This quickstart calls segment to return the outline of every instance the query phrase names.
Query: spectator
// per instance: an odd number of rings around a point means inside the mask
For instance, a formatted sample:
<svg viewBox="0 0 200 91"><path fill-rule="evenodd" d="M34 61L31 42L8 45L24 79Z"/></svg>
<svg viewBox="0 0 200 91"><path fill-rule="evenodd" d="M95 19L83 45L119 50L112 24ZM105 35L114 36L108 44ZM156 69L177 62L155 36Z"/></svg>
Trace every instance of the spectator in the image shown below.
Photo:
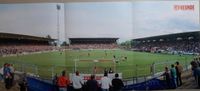
<svg viewBox="0 0 200 91"><path fill-rule="evenodd" d="M11 78L10 82L12 87L14 79L14 74L15 70L12 64L9 64L10 73L11 77Z"/></svg>
<svg viewBox="0 0 200 91"><path fill-rule="evenodd" d="M193 61L191 63L192 68L192 72L196 82L198 81L196 80L198 80L196 75L194 71L195 67L198 67L198 64L194 58Z"/></svg>
<svg viewBox="0 0 200 91"><path fill-rule="evenodd" d="M194 75L196 80L197 80L198 85L200 88L200 68L196 62L194 61L191 62L193 72L193 76Z"/></svg>
<svg viewBox="0 0 200 91"><path fill-rule="evenodd" d="M86 83L87 89L87 91L98 91L98 83L95 79L95 76L93 75L91 75L90 81L89 79Z"/></svg>
<svg viewBox="0 0 200 91"><path fill-rule="evenodd" d="M19 82L20 90L21 91L27 91L27 85L28 85L24 77L23 80Z"/></svg>
<svg viewBox="0 0 200 91"><path fill-rule="evenodd" d="M57 72L56 74L53 78L53 84L55 87L55 91L59 91L58 83L58 79Z"/></svg>
<svg viewBox="0 0 200 91"><path fill-rule="evenodd" d="M167 85L167 89L170 89L171 87L171 83L170 85L171 81L169 80L171 80L170 73L168 67L165 67L165 72L161 75L164 76L164 79Z"/></svg>
<svg viewBox="0 0 200 91"><path fill-rule="evenodd" d="M177 77L177 86L181 86L182 84L181 74L183 70L183 67L178 63L180 62L176 62L176 66L175 69L176 67Z"/></svg>
<svg viewBox="0 0 200 91"><path fill-rule="evenodd" d="M115 77L112 81L113 89L113 91L122 91L122 89L124 86L124 85L121 79L119 79L119 73L118 75L116 72Z"/></svg>
<svg viewBox="0 0 200 91"><path fill-rule="evenodd" d="M80 72L76 71L76 75L75 76L74 75L72 79L72 83L74 90L75 91L82 91L82 85L84 85L84 83L82 79L79 75L79 73Z"/></svg>
<svg viewBox="0 0 200 91"><path fill-rule="evenodd" d="M68 87L70 82L68 77L66 77L66 72L64 70L62 73L62 77L61 75L58 79L58 83L59 91L67 91L67 87Z"/></svg>
<svg viewBox="0 0 200 91"><path fill-rule="evenodd" d="M104 72L104 77L102 77L100 82L102 91L109 91L110 86L112 86L112 84L110 78L106 77L109 75L105 73Z"/></svg>
<svg viewBox="0 0 200 91"><path fill-rule="evenodd" d="M0 68L0 81L3 81L3 73L4 75L3 71L4 67Z"/></svg>
<svg viewBox="0 0 200 91"><path fill-rule="evenodd" d="M3 72L4 70L3 74L4 72L3 76L4 74L5 87L6 89L10 89L11 87L11 76L10 72L11 74L10 69L8 66L10 64L5 63L4 66Z"/></svg>
<svg viewBox="0 0 200 91"><path fill-rule="evenodd" d="M171 67L170 71L172 82L174 88L178 87L177 86L176 77L177 79L176 75L177 77L176 73L177 75L175 67L174 68L174 64L172 64Z"/></svg>

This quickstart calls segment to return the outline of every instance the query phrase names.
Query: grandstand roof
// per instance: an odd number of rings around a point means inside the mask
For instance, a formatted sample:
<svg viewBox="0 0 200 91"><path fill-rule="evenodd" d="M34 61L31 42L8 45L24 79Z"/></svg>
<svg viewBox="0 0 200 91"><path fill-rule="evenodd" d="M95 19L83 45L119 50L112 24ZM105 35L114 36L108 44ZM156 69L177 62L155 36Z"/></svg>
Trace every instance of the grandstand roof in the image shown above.
<svg viewBox="0 0 200 91"><path fill-rule="evenodd" d="M89 43L116 43L116 41L120 38L69 38L70 42L70 44L81 44L84 43L82 44Z"/></svg>
<svg viewBox="0 0 200 91"><path fill-rule="evenodd" d="M169 41L173 41L178 39L182 39L185 40L191 38L191 39L200 40L200 31L192 31L194 32L190 32L178 33L172 34L162 35L149 37L134 39L132 40L135 41L157 41L162 39L163 41L167 41L165 40Z"/></svg>
<svg viewBox="0 0 200 91"><path fill-rule="evenodd" d="M0 39L17 39L21 40L19 39L31 40L44 41L55 41L55 39L53 39L42 37L35 36L25 35L19 34L5 33L1 33L0 31Z"/></svg>

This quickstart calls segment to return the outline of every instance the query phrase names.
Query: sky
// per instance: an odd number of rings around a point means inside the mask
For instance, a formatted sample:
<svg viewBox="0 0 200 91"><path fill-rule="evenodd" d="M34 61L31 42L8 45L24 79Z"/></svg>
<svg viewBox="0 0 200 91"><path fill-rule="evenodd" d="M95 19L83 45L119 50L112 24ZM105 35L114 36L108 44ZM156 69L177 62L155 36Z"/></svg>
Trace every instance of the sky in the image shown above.
<svg viewBox="0 0 200 91"><path fill-rule="evenodd" d="M148 1L126 2L99 2L65 3L60 3L61 9L59 12L59 20L60 40L64 41L68 38L73 38L77 37L81 38L90 37L116 37L120 38L120 41L124 41L132 39L167 34L183 32L195 31L199 31L199 2L197 1ZM56 3L34 3L30 4L0 4L0 32L14 33L21 34L31 35L44 37L50 34L53 38L57 38L57 16ZM174 11L174 5L189 5L195 5L194 11Z"/></svg>
<svg viewBox="0 0 200 91"><path fill-rule="evenodd" d="M47 37L45 36L49 35L53 38L56 38L57 40L57 10L56 5L58 4L52 3L34 3L30 4L0 4L0 32L12 33L30 35L42 37ZM59 12L59 20L60 30L60 39L61 37L63 41L65 36L64 31L64 8L63 10L64 4L60 4L62 9Z"/></svg>
<svg viewBox="0 0 200 91"><path fill-rule="evenodd" d="M133 12L134 10L133 19L133 36L134 34L133 38L140 38L154 36L167 34L176 33L186 32L195 31L199 31L200 26L199 25L199 1L197 0L195 1L158 1L154 2L152 1L138 2L134 2L133 5ZM186 11L181 10L177 11L174 9L174 5L195 5L194 10Z"/></svg>
<svg viewBox="0 0 200 91"><path fill-rule="evenodd" d="M132 11L132 3L128 2L107 2L95 3L89 2L91 3L71 3L65 4L66 12L66 23L67 37L71 37L69 38L76 37L84 37L82 38L95 37L97 38L102 37L115 37L120 38L120 41L131 39L133 35L133 30Z"/></svg>

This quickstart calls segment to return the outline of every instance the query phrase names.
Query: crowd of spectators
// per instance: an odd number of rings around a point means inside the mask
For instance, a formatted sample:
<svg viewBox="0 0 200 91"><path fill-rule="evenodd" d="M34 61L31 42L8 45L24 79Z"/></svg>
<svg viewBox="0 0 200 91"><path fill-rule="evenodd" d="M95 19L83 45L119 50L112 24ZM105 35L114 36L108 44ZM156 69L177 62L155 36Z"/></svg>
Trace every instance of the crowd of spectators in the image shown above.
<svg viewBox="0 0 200 91"><path fill-rule="evenodd" d="M90 79L85 82L81 76L80 76L78 71L77 70L74 76L73 76L71 80L66 76L66 72L64 71L63 71L61 76L56 77L55 81L53 81L57 88L55 91L68 91L71 86L72 88L73 89L69 91L122 91L122 89L124 86L124 85L121 79L119 79L119 77L118 73L115 74L115 78L111 79L108 77L108 73L104 73L104 75L98 82L95 78L95 75L91 75Z"/></svg>
<svg viewBox="0 0 200 91"><path fill-rule="evenodd" d="M6 89L9 90L17 85L15 84L18 83L20 91L27 91L27 85L28 87L27 83L26 78L26 73L22 74L24 75L19 76L19 73L17 77L16 74L15 68L13 64L6 63L3 65L4 66L0 68L0 81L4 83Z"/></svg>
<svg viewBox="0 0 200 91"><path fill-rule="evenodd" d="M0 56L6 55L17 54L28 53L37 52L46 51L50 51L55 49L55 46L41 45L0 45Z"/></svg>
<svg viewBox="0 0 200 91"><path fill-rule="evenodd" d="M69 48L72 49L114 49L118 48L118 45L114 43L112 44L75 44L69 45Z"/></svg>
<svg viewBox="0 0 200 91"><path fill-rule="evenodd" d="M163 52L178 53L192 54L199 53L200 51L200 42L194 41L177 41L179 40L173 42L173 41L166 42L168 41L151 42L147 42L141 43L138 44L133 47L135 51L136 50L138 51L153 52Z"/></svg>
<svg viewBox="0 0 200 91"><path fill-rule="evenodd" d="M114 49L118 48L117 44L113 44L115 43L111 44L75 44L67 46L62 47L64 46L57 48L59 47L48 45L30 45L32 44L27 45L23 44L25 45L0 45L0 56L15 54L30 53L36 52L49 51L56 50L71 49Z"/></svg>
<svg viewBox="0 0 200 91"><path fill-rule="evenodd" d="M12 64L5 63L1 69L0 70L0 77L1 79L0 80L3 80L5 84L5 88L8 89L9 89L13 86L14 82L14 74L15 70Z"/></svg>
<svg viewBox="0 0 200 91"><path fill-rule="evenodd" d="M183 68L181 64L178 63L180 62L176 62L174 66L174 64L172 64L170 69L167 67L165 67L165 70L163 74L161 75L164 76L164 79L166 83L168 89L174 89L182 85L182 79L181 75L183 71Z"/></svg>
<svg viewBox="0 0 200 91"><path fill-rule="evenodd" d="M114 49L118 48L117 44L72 44L74 45L64 46L66 47L61 47L59 48L55 46L45 45L0 45L0 56L15 54L30 53L36 52L49 51L55 50L66 49Z"/></svg>

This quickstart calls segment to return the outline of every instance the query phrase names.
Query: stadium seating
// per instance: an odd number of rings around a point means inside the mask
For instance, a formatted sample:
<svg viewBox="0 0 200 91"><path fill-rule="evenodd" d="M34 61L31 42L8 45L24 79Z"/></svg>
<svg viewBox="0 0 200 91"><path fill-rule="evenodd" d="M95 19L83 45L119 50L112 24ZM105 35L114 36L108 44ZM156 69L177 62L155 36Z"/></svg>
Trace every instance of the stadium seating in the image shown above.
<svg viewBox="0 0 200 91"><path fill-rule="evenodd" d="M6 55L17 54L27 53L38 52L46 51L59 50L57 47L48 45L0 45L0 56ZM117 44L76 44L72 45L64 47L64 48L71 49L114 49L118 48Z"/></svg>
<svg viewBox="0 0 200 91"><path fill-rule="evenodd" d="M34 52L49 51L53 50L56 48L54 46L42 45L17 45L19 46L11 45L1 45L0 48L0 56L7 55L15 54L30 53Z"/></svg>
<svg viewBox="0 0 200 91"><path fill-rule="evenodd" d="M153 52L161 52L176 53L188 54L192 54L199 53L200 51L200 42L190 41L178 41L174 42L150 42L137 44L137 45L133 47L134 49L138 51Z"/></svg>
<svg viewBox="0 0 200 91"><path fill-rule="evenodd" d="M78 49L76 48L81 49L114 49L118 48L117 44L113 43L114 44L74 44L69 46L70 49Z"/></svg>

